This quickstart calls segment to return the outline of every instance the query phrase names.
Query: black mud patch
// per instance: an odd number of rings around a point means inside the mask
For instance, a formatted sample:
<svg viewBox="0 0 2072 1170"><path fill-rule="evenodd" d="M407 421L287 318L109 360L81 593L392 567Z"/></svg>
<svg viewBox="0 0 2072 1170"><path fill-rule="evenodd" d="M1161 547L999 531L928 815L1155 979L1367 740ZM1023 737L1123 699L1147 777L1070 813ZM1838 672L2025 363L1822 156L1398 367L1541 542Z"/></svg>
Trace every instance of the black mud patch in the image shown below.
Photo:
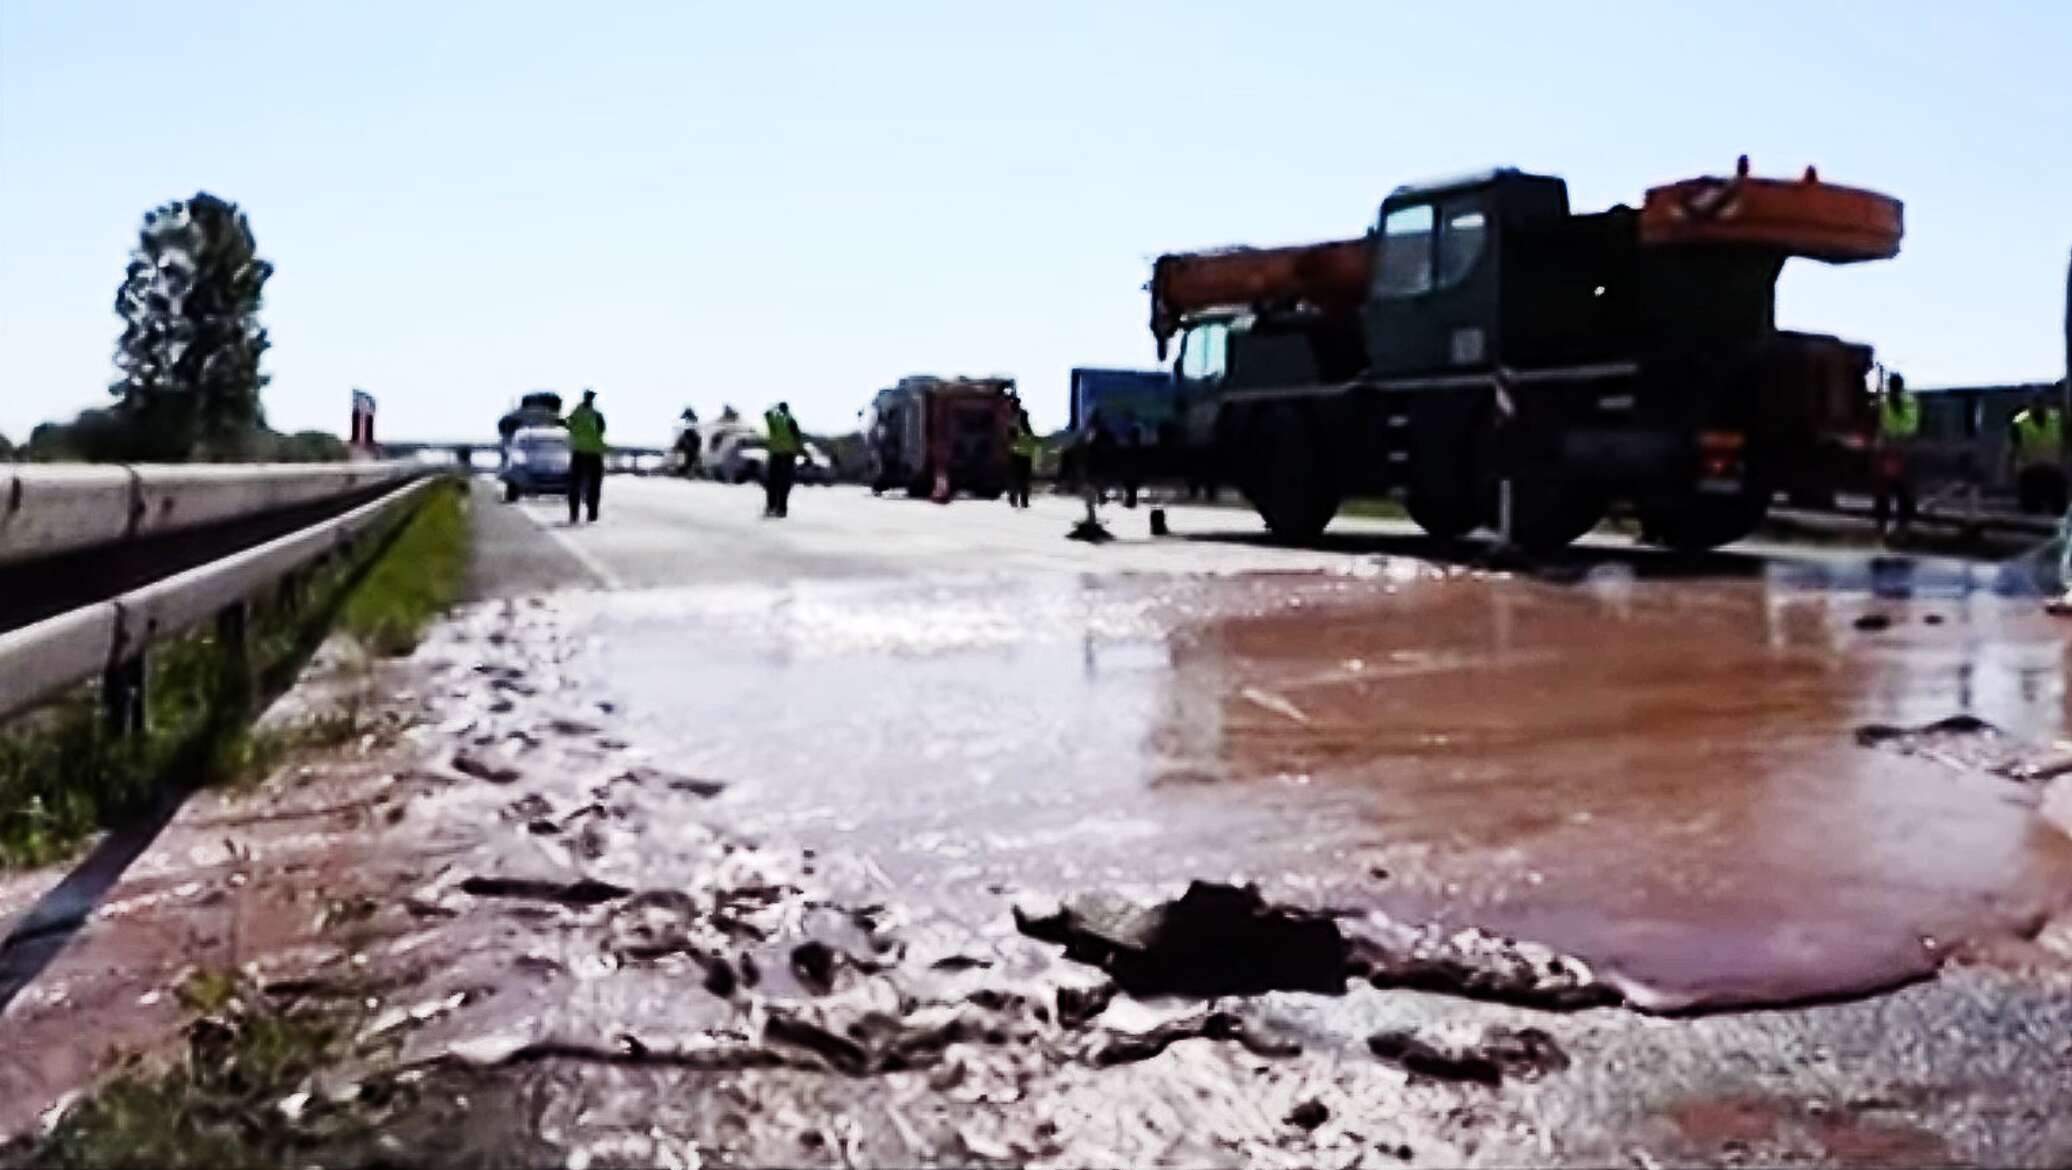
<svg viewBox="0 0 2072 1170"><path fill-rule="evenodd" d="M522 778L523 771L510 764L463 751L455 754L450 764L455 771L475 779L494 784L509 784Z"/></svg>
<svg viewBox="0 0 2072 1170"><path fill-rule="evenodd" d="M1290 1057L1300 1054L1301 1046L1293 1041L1263 1032L1232 1012L1217 1010L1161 1024L1142 1032L1103 1031L1095 1033L1080 1055L1087 1064L1099 1068L1147 1060L1158 1055L1178 1041L1196 1038L1238 1043L1257 1056L1272 1058Z"/></svg>
<svg viewBox="0 0 2072 1170"><path fill-rule="evenodd" d="M2002 740L2006 736L1993 724L1970 714L1957 714L1916 727L1908 728L1885 724L1869 724L1859 727L1854 734L1859 746L1895 745L1905 747L1929 741L1983 737Z"/></svg>
<svg viewBox="0 0 2072 1170"><path fill-rule="evenodd" d="M1622 996L1579 961L1543 947L1471 929L1450 932L1402 925L1375 916L1300 909L1269 904L1254 886L1239 887L1196 881L1172 903L1146 906L1107 892L1075 896L1048 913L1015 909L1016 926L1027 936L1064 946L1066 958L1101 968L1124 991L1137 996L1176 995L1211 998L1293 990L1340 996L1350 979L1362 979L1379 988L1402 987L1546 1009L1567 1010L1620 1003ZM1060 1017L1088 1019L1106 1004L1069 1002L1060 996Z"/></svg>
<svg viewBox="0 0 2072 1170"><path fill-rule="evenodd" d="M1415 1076L1498 1087L1507 1077L1528 1080L1568 1068L1569 1057L1548 1034L1536 1028L1491 1027L1474 1043L1452 1044L1426 1039L1408 1030L1379 1031L1368 1038L1369 1049L1378 1057Z"/></svg>
<svg viewBox="0 0 2072 1170"><path fill-rule="evenodd" d="M1915 727L1902 727L1886 724L1867 724L1855 731L1857 745L1920 758L1958 770L1982 772L2023 783L2038 784L2072 772L2072 754L2044 754L1987 721L1968 714L1958 714Z"/></svg>
<svg viewBox="0 0 2072 1170"><path fill-rule="evenodd" d="M1122 989L1136 995L1178 994L1206 998L1287 990L1342 994L1349 971L1349 944L1328 915L1268 905L1254 886L1236 887L1196 881L1178 899L1162 906L1145 907L1113 895L1097 894L1071 898L1054 913L1033 916L1016 907L1018 929L1032 938L1063 945L1066 957L1098 967L1110 974Z"/></svg>
<svg viewBox="0 0 2072 1170"><path fill-rule="evenodd" d="M548 880L480 876L467 878L458 886L462 892L476 897L517 899L549 902L572 907L590 907L625 898L632 892L628 888L589 878L563 883Z"/></svg>

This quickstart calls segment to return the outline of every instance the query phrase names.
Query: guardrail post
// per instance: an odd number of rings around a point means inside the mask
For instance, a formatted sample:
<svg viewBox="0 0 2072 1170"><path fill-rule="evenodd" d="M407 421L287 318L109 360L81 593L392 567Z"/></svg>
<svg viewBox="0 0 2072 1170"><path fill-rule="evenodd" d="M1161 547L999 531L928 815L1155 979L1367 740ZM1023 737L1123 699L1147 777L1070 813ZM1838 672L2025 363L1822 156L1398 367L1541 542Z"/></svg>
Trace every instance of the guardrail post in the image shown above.
<svg viewBox="0 0 2072 1170"><path fill-rule="evenodd" d="M250 647L248 602L241 600L219 610L216 619L215 639L222 657L218 682L220 700L239 710L244 709L252 700L256 692L256 684Z"/></svg>
<svg viewBox="0 0 2072 1170"><path fill-rule="evenodd" d="M303 598L302 571L298 569L283 574L276 586L275 606L280 612L292 615L300 610Z"/></svg>
<svg viewBox="0 0 2072 1170"><path fill-rule="evenodd" d="M104 673L101 692L106 728L111 735L119 738L142 733L146 728L146 682L148 675L146 653L141 647L135 655L111 664Z"/></svg>

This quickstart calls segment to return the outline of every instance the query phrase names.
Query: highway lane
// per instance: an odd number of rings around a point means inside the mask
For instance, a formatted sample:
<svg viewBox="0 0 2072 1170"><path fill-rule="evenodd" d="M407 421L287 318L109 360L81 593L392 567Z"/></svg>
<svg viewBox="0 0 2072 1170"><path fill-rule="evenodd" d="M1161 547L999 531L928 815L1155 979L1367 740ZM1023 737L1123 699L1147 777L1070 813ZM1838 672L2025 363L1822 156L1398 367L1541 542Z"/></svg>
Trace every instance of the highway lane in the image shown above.
<svg viewBox="0 0 2072 1170"><path fill-rule="evenodd" d="M503 506L483 491L482 506L527 516L563 554L575 557L587 585L629 589L781 580L974 572L1099 574L1341 571L1380 554L1474 559L1489 551L1486 538L1449 548L1430 541L1409 521L1340 516L1315 548L1284 548L1269 544L1261 522L1247 508L1164 504L1172 537L1150 536L1150 508L1103 507L1101 516L1118 540L1099 546L1061 539L1085 511L1078 499L1040 494L1026 512L1010 509L1004 502L963 499L943 506L893 493L878 498L851 486L797 488L790 518L763 519L760 488L663 478L613 477L607 481L604 522L569 526L562 501L547 498ZM1585 538L1555 573L1606 563L1629 566L1642 576L1760 575L1768 564L1834 581L1864 582L1882 559L1853 549L1749 540L1692 563L1635 545L1629 537L1602 532ZM1944 581L1997 579L1994 571L1950 557L1900 557L1910 576ZM491 556L528 545L512 535L508 519L495 519ZM540 553L572 579L565 555ZM541 584L538 573L522 574L530 585Z"/></svg>

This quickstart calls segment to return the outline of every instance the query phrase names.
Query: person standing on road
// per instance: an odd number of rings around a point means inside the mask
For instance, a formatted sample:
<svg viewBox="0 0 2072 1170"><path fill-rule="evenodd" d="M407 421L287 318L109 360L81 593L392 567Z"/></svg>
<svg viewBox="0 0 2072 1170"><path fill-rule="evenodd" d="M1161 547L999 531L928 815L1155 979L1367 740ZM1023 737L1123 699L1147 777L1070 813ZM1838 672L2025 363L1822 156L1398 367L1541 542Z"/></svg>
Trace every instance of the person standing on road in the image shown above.
<svg viewBox="0 0 2072 1170"><path fill-rule="evenodd" d="M804 448L803 436L785 401L779 403L765 413L767 464L765 472L766 502L765 517L782 518L788 515L788 501L795 475L796 461Z"/></svg>
<svg viewBox="0 0 2072 1170"><path fill-rule="evenodd" d="M570 414L565 422L571 451L568 490L569 523L578 523L579 503L586 505L589 522L598 520L605 451L605 418L594 406L595 390L585 389L581 402Z"/></svg>
<svg viewBox="0 0 2072 1170"><path fill-rule="evenodd" d="M1116 473L1116 443L1107 421L1098 408L1090 412L1083 430L1081 448L1085 489L1090 499L1096 502L1105 502L1108 487Z"/></svg>
<svg viewBox="0 0 2072 1170"><path fill-rule="evenodd" d="M2029 406L2011 418L2009 437L2009 461L2015 477L2020 510L2025 513L2063 514L2067 509L2067 486L2061 461L2063 454L2063 419L2047 393L2040 391L2032 395Z"/></svg>
<svg viewBox="0 0 2072 1170"><path fill-rule="evenodd" d="M1123 414L1117 459L1124 495L1124 507L1130 509L1137 508L1139 493L1145 477L1146 445L1143 429L1132 412Z"/></svg>
<svg viewBox="0 0 2072 1170"><path fill-rule="evenodd" d="M1041 445L1040 441L1034 432L1025 409L1018 409L1010 442L1009 506L1025 509L1029 507L1034 462Z"/></svg>
<svg viewBox="0 0 2072 1170"><path fill-rule="evenodd" d="M1920 429L1920 404L1907 390L1903 376L1896 372L1890 375L1880 403L1877 484L1874 506L1875 525L1880 538L1885 537L1891 504L1896 498L1898 509L1896 534L1903 536L1908 534L1915 514L1916 498L1910 475L1909 450Z"/></svg>

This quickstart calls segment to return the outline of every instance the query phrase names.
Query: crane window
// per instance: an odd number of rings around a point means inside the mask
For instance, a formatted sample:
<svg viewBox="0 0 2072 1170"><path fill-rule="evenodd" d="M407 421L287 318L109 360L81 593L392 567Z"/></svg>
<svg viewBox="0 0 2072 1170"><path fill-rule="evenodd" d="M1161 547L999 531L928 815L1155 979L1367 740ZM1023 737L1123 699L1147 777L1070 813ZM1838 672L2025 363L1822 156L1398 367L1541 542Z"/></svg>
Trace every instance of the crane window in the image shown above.
<svg viewBox="0 0 2072 1170"><path fill-rule="evenodd" d="M1487 234L1485 214L1478 205L1450 205L1442 222L1437 251L1437 287L1444 288L1459 284L1472 272L1484 249Z"/></svg>
<svg viewBox="0 0 2072 1170"><path fill-rule="evenodd" d="M1383 221L1379 268L1375 284L1376 293L1383 296L1410 296L1429 291L1432 287L1434 227L1434 210L1428 203L1397 208L1387 213Z"/></svg>
<svg viewBox="0 0 2072 1170"><path fill-rule="evenodd" d="M1195 326L1188 331L1184 339L1180 363L1180 373L1183 380L1192 383L1205 383L1221 378L1225 369L1228 325L1222 322L1212 322Z"/></svg>

